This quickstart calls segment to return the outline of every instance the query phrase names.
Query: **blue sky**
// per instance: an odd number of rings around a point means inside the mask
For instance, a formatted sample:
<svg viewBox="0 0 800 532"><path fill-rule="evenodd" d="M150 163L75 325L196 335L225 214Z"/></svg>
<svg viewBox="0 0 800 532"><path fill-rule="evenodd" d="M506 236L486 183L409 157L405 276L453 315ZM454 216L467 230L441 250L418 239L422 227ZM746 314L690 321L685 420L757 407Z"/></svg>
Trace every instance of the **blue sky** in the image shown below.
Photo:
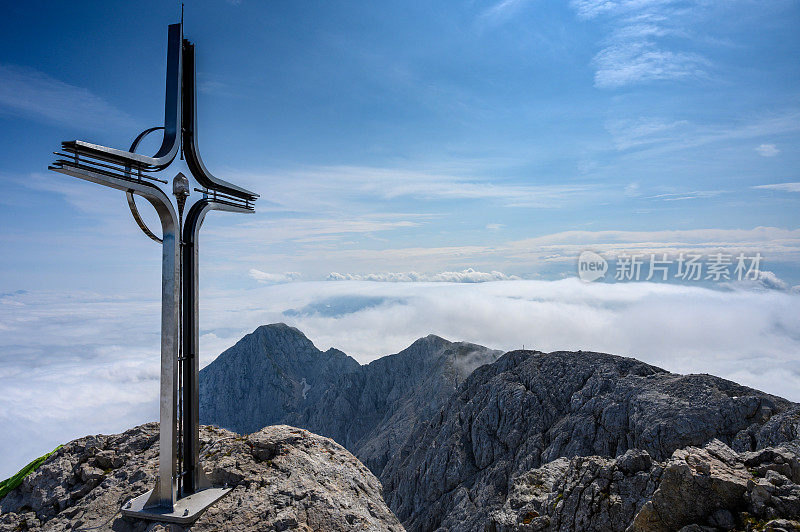
<svg viewBox="0 0 800 532"><path fill-rule="evenodd" d="M763 248L766 268L797 284L800 113L799 6L797 1L729 2L645 0L553 2L509 0L502 2L391 3L197 2L186 7L186 35L198 44L199 100L202 153L211 171L262 193L256 216L219 216L208 224L208 282L244 287L250 269L277 274L296 271L306 279L324 279L331 271L361 274L388 271L496 270L522 276L573 274L576 250L556 248L562 242L604 251L618 249L621 242L650 242L654 251L692 246ZM0 119L6 140L0 146L0 178L2 185L0 288L10 290L40 287L113 287L121 276L150 283L158 273L158 254L131 222L122 195L45 171L60 141L77 137L124 148L139 131L162 120L165 26L178 18L179 6L162 3L13 6L7 30L0 37Z"/></svg>
<svg viewBox="0 0 800 532"><path fill-rule="evenodd" d="M258 324L283 320L301 327L323 349L335 345L365 361L396 350L431 332L502 348L519 347L604 349L660 364L674 371L708 371L788 396L799 381L800 307L800 174L800 1L622 0L439 2L258 2L192 1L186 6L185 33L197 46L200 140L203 159L214 174L262 194L255 215L212 214L207 218L201 243L201 321L206 362ZM157 311L160 272L159 249L132 223L123 194L45 170L60 142L77 138L124 149L140 131L163 121L166 25L179 20L179 2L52 2L9 6L0 47L0 383L37 391L48 390L66 373L52 399L2 404L3 409L27 412L7 421L31 427L13 437L46 445L98 430L121 430L156 411L132 398L148 395L157 379ZM760 283L654 287L644 282L590 289L574 280L577 256L589 248L612 260L621 253L761 253L768 276ZM118 413L99 417L91 388L108 379L125 393L102 404ZM319 317L285 311L329 305L330 298L348 310ZM0 476L41 449L33 444L0 464ZM365 297L388 298L378 306L351 311ZM70 400L92 414L71 414L56 403ZM726 328L739 316L751 325L737 322L735 342ZM485 289L459 282L492 280ZM168 172L187 171L179 160ZM668 337L658 335L666 319Z"/></svg>

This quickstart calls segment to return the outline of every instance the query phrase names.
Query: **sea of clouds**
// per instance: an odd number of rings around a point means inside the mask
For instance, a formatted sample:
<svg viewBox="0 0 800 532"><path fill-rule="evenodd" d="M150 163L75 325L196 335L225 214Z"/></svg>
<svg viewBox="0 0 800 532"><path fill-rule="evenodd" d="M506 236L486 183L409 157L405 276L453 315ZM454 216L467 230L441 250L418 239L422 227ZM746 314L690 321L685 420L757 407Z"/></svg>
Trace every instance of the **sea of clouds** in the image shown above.
<svg viewBox="0 0 800 532"><path fill-rule="evenodd" d="M285 322L301 330L322 350L335 346L364 363L405 348L416 339L433 332L448 339L469 341L500 349L593 350L634 357L676 372L714 374L800 402L800 295L797 291L765 288L763 284L727 285L712 288L651 283L587 284L573 278L555 281L511 280L476 282L475 272L459 282L442 282L437 276L421 277L416 283L392 277L391 282L358 280L316 281L275 284L256 283L249 289L219 291L203 289L201 307L201 359L203 366L261 324ZM4 429L0 437L0 479L16 472L24 463L62 443L86 434L117 432L157 417L159 362L159 301L132 293L112 298L94 293L17 291L0 295L0 421Z"/></svg>

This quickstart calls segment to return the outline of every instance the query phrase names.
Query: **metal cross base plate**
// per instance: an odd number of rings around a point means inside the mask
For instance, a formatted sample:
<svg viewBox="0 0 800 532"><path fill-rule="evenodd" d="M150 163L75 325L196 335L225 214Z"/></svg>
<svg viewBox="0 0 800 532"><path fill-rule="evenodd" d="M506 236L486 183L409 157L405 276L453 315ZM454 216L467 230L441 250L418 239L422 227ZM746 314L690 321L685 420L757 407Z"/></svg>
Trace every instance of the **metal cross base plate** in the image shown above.
<svg viewBox="0 0 800 532"><path fill-rule="evenodd" d="M210 506L232 490L232 488L215 488L211 487L187 496L176 501L173 511L169 512L163 509L155 508L143 509L153 490L151 490L131 500L124 505L121 512L123 516L150 520L176 523L183 525L192 523Z"/></svg>

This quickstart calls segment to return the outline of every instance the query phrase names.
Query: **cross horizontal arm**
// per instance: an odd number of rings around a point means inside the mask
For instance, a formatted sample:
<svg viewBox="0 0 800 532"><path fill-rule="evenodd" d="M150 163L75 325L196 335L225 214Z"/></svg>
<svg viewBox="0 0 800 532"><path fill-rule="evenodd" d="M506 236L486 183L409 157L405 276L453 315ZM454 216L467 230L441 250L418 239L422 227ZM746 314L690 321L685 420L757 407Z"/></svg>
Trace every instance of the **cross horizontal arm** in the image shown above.
<svg viewBox="0 0 800 532"><path fill-rule="evenodd" d="M167 64L164 133L162 143L157 153L152 157L78 140L62 142L62 149L74 155L93 158L110 163L128 166L140 171L151 172L162 170L171 164L179 150L179 131L181 107L181 88L182 56L181 49L182 33L181 24L171 24L168 31Z"/></svg>
<svg viewBox="0 0 800 532"><path fill-rule="evenodd" d="M192 174L202 186L213 191L217 191L249 202L255 201L260 195L218 178L211 174L204 164L199 151L197 133L196 91L195 56L194 45L190 41L183 40L183 62L184 66L183 75L183 152L188 166Z"/></svg>

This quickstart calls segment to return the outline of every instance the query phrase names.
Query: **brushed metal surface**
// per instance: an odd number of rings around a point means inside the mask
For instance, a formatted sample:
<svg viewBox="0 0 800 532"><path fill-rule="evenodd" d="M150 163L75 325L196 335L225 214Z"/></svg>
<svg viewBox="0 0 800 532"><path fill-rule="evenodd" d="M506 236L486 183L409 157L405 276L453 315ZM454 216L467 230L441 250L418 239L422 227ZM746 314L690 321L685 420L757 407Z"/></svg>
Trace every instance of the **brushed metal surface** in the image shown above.
<svg viewBox="0 0 800 532"><path fill-rule="evenodd" d="M178 285L180 260L178 234L178 218L169 197L159 187L146 182L137 183L87 170L83 168L63 164L54 171L138 195L149 201L158 214L162 227L162 288L161 331L161 370L159 408L160 416L159 455L159 479L151 505L172 508L177 496L177 396L179 304L179 292Z"/></svg>

